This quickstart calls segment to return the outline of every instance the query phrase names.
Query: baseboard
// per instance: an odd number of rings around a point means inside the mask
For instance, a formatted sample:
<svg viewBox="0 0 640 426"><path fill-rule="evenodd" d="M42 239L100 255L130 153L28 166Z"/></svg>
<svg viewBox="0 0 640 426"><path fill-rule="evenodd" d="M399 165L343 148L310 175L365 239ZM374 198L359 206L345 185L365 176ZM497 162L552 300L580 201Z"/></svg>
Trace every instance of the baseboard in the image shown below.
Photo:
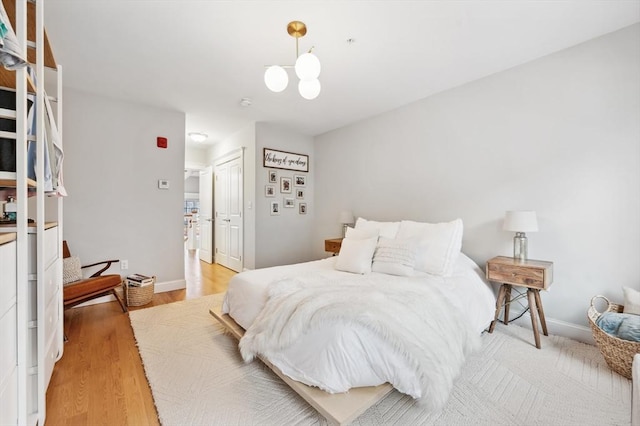
<svg viewBox="0 0 640 426"><path fill-rule="evenodd" d="M186 288L186 279L181 279L172 281L157 283L155 285L154 293L159 293L182 289Z"/></svg>
<svg viewBox="0 0 640 426"><path fill-rule="evenodd" d="M154 294L159 293L182 289L186 288L186 279L181 279L172 281L156 283L154 289ZM116 300L113 295L108 295L88 301L84 303L78 305L75 307L81 307L93 305L95 304L111 302Z"/></svg>
<svg viewBox="0 0 640 426"><path fill-rule="evenodd" d="M595 345L591 329L588 327L551 318L546 318L547 329L550 334L566 337L591 345ZM527 312L520 318L514 322L514 323L527 328L532 329L531 318L529 312Z"/></svg>

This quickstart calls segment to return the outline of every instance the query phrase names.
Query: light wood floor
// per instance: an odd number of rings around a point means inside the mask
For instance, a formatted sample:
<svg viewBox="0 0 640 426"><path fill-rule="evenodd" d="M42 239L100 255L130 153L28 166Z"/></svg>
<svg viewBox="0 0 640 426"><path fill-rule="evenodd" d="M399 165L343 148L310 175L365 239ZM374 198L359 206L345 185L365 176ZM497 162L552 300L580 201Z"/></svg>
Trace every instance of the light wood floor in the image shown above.
<svg viewBox="0 0 640 426"><path fill-rule="evenodd" d="M146 379L127 314L123 313L116 301L68 310L65 314L65 331L69 341L65 344L63 357L56 363L47 393L47 406L46 425L159 425L150 389ZM196 259L195 251L185 251L185 272L187 284L187 289L155 294L152 303L142 307L131 307L130 311L226 291L228 280L236 273L218 265L209 265Z"/></svg>

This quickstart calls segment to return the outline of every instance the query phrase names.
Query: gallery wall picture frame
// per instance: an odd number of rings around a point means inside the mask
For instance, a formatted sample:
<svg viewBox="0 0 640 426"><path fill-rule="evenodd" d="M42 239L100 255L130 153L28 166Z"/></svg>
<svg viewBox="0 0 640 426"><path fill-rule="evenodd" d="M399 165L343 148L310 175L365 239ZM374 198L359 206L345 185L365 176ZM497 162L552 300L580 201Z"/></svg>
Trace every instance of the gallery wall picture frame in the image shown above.
<svg viewBox="0 0 640 426"><path fill-rule="evenodd" d="M268 170L268 182L271 183L277 183L277 171L273 170Z"/></svg>
<svg viewBox="0 0 640 426"><path fill-rule="evenodd" d="M295 202L294 198L289 198L285 197L283 201L283 206L286 208L294 208L295 206Z"/></svg>
<svg viewBox="0 0 640 426"><path fill-rule="evenodd" d="M280 192L283 193L291 193L292 191L292 179L289 177L281 177L280 186Z"/></svg>
<svg viewBox="0 0 640 426"><path fill-rule="evenodd" d="M280 215L280 203L277 201L271 201L270 204L270 214L273 215Z"/></svg>
<svg viewBox="0 0 640 426"><path fill-rule="evenodd" d="M305 194L305 190L303 189L296 189L296 199L304 199Z"/></svg>
<svg viewBox="0 0 640 426"><path fill-rule="evenodd" d="M307 203L301 203L303 202L299 203L299 214L307 214Z"/></svg>
<svg viewBox="0 0 640 426"><path fill-rule="evenodd" d="M267 168L290 170L302 172L309 172L309 156L307 155L283 151L267 148L263 148L263 166Z"/></svg>
<svg viewBox="0 0 640 426"><path fill-rule="evenodd" d="M276 186L274 185L265 185L265 197L275 197L276 193Z"/></svg>
<svg viewBox="0 0 640 426"><path fill-rule="evenodd" d="M294 175L294 185L300 187L305 187L306 185L306 176L302 175Z"/></svg>

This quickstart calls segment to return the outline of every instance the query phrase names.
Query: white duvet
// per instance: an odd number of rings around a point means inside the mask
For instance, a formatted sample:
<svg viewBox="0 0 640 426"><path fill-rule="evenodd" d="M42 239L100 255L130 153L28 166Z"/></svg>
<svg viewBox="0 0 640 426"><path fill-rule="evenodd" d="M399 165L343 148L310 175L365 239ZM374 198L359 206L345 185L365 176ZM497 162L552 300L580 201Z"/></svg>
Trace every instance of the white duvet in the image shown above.
<svg viewBox="0 0 640 426"><path fill-rule="evenodd" d="M247 331L242 343L243 356L248 360L255 354L261 354L291 378L333 393L346 391L352 387L373 386L388 382L401 392L420 399L438 409L443 405L467 353L478 344L476 339L492 320L495 299L479 268L464 255L460 255L451 277L444 278L427 275L405 278L373 273L362 276L333 270L334 258L313 262L244 272L232 278L223 305L223 313L227 313ZM312 313L319 305L325 316Z"/></svg>

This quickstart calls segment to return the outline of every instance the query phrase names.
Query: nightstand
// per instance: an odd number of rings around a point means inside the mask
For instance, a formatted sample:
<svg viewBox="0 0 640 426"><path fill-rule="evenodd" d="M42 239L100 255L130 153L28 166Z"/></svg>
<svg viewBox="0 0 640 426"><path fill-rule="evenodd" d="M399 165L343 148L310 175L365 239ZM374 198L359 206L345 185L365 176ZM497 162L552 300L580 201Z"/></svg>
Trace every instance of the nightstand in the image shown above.
<svg viewBox="0 0 640 426"><path fill-rule="evenodd" d="M491 281L502 283L497 296L495 317L490 326L489 333L493 332L503 305L505 311L503 323L508 325L509 308L512 286L527 287L527 296L536 348L541 349L538 325L539 316L544 336L548 335L544 313L539 293L540 290L545 290L551 285L553 278L553 262L534 260L521 260L510 257L499 256L486 261L486 278Z"/></svg>
<svg viewBox="0 0 640 426"><path fill-rule="evenodd" d="M343 238L336 238L332 239L326 239L325 242L325 251L333 253L333 255L337 255L340 251L341 245Z"/></svg>

